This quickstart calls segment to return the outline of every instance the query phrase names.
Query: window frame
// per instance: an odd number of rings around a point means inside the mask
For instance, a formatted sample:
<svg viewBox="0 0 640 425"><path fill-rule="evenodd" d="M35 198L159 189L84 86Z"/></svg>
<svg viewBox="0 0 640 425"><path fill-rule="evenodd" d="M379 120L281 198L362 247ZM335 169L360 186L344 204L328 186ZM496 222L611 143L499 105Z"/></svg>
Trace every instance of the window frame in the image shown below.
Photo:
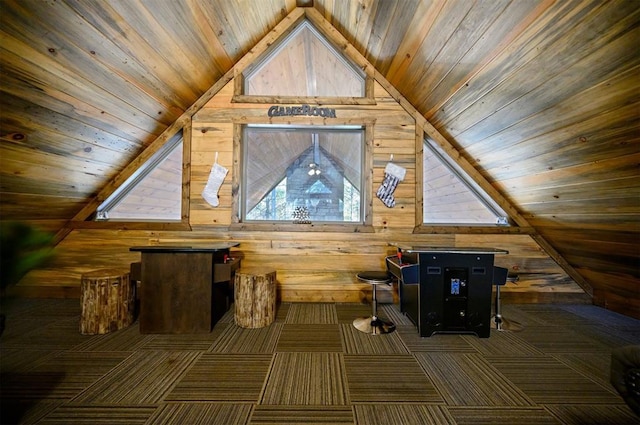
<svg viewBox="0 0 640 425"><path fill-rule="evenodd" d="M302 103L318 105L337 104L366 105L376 105L374 93L375 81L371 73L359 68L349 57L342 53L340 49L309 20L305 18L295 25L292 30L284 34L272 43L268 49L258 58L244 69L236 71L234 75L234 93L232 97L232 103L251 103L292 104ZM285 46L288 41L305 27L309 29L319 37L320 41L329 49L343 62L357 73L361 75L364 81L364 95L360 97L312 96L252 95L246 94L245 89L246 85L245 76L260 68L281 49Z"/></svg>
<svg viewBox="0 0 640 425"><path fill-rule="evenodd" d="M181 160L183 156L184 147L181 135L178 133L157 151L149 160L144 163L121 185L105 200L100 204L96 210L95 221L128 222L161 222L174 223L179 222L182 218L170 219L150 218L146 219L138 218L112 218L108 217L110 211L117 207L143 181L178 148L181 148Z"/></svg>
<svg viewBox="0 0 640 425"><path fill-rule="evenodd" d="M142 161L143 165L137 168L108 195L101 199L97 198L99 203L92 215L84 221L71 221L71 228L143 230L192 230L189 220L190 200L190 183L191 175L190 171L191 153L191 127L190 123L174 130L164 138L165 142L148 156L146 160ZM153 168L151 164L160 163L180 142L182 146L182 178L180 183L182 195L181 206L181 215L179 220L130 220L122 219L96 220L99 206L119 191L125 191L132 190L135 185L134 181L141 167L150 168L144 173L149 174ZM129 165L129 167L137 167L140 156ZM147 148L141 157L151 149ZM111 184L117 183L118 177ZM163 152L164 156L158 153Z"/></svg>
<svg viewBox="0 0 640 425"><path fill-rule="evenodd" d="M526 229L521 228L515 224L513 218L505 210L506 224L491 224L447 223L428 223L424 222L423 210L424 206L424 172L423 167L424 155L430 151L439 157L450 170L458 176L462 183L466 185L483 203L488 203L492 211L494 207L504 210L503 206L492 198L483 187L481 183L477 182L466 172L464 168L455 163L443 148L425 132L416 132L416 222L413 232L415 234L496 234L527 233Z"/></svg>
<svg viewBox="0 0 640 425"><path fill-rule="evenodd" d="M424 221L424 211L423 214L423 224L428 225L461 226L459 225L472 226L509 226L508 219L506 214L499 205L488 196L481 187L470 179L462 169L458 166L428 138L425 138L423 142L424 148L422 158L424 162L425 155L431 154L451 172L460 182L475 198L487 210L496 217L496 223L442 222L430 222ZM425 179L424 170L421 178ZM501 223L500 219L507 220ZM423 188L423 200L424 198L424 186Z"/></svg>
<svg viewBox="0 0 640 425"><path fill-rule="evenodd" d="M268 122L248 121L234 123L234 135L232 183L232 223L230 228L236 230L277 231L288 231L295 232L308 231L359 232L373 232L373 198L374 194L372 181L374 120L362 120L358 122L348 122L337 119L321 119L313 118L302 121L296 120L278 119L274 118ZM362 154L363 178L361 193L362 222L340 222L296 223L292 221L260 222L246 222L242 220L242 182L244 170L244 156L242 139L245 125L261 125L268 124L278 128L293 124L295 127L296 121L299 125L304 124L309 127L327 128L352 127L357 126L362 128L364 135L363 150Z"/></svg>

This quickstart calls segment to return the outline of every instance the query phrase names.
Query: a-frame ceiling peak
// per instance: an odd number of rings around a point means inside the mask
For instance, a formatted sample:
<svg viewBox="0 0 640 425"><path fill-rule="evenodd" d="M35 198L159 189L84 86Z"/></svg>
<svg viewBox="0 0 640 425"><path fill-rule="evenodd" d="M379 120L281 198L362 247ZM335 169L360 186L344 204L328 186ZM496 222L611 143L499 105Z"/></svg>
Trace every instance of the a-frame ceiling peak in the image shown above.
<svg viewBox="0 0 640 425"><path fill-rule="evenodd" d="M307 19L346 57L362 70L366 75L371 76L416 120L417 128L421 129L421 136L416 138L416 144L421 143L424 134L436 142L444 152L457 162L460 167L508 213L510 217L524 233L531 233L545 251L588 293L592 294L592 288L552 246L542 236L537 234L518 210L492 185L488 182L481 172L471 165L454 145L421 115L411 103L368 61L366 57L349 42L346 37L342 34L314 8L298 7L286 16L270 31L222 77L152 143L115 178L78 214L70 221L68 226L57 234L57 239L61 239L74 227L72 223L86 220L100 202L112 193L119 183L127 179L144 160L154 154L171 135L188 125L192 116L196 113L221 89L234 77L239 75L277 41L295 29L300 21ZM417 152L421 151L421 147L417 147ZM417 165L417 169L421 170L421 165Z"/></svg>

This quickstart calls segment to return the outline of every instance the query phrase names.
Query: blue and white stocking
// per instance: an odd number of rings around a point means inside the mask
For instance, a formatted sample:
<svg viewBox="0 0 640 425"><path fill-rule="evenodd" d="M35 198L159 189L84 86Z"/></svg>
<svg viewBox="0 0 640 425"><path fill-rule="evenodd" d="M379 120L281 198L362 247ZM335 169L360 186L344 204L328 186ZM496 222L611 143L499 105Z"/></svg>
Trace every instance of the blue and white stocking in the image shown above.
<svg viewBox="0 0 640 425"><path fill-rule="evenodd" d="M393 194L400 180L399 178L388 173L385 173L384 179L376 194L379 199L388 207L391 208L395 206L395 199Z"/></svg>

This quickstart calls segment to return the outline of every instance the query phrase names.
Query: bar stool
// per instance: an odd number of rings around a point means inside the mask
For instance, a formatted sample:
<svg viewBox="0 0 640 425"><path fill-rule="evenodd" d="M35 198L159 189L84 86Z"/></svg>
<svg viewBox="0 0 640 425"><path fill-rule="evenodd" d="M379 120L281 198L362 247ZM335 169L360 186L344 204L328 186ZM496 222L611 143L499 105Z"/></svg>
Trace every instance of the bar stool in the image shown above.
<svg viewBox="0 0 640 425"><path fill-rule="evenodd" d="M384 334L392 332L396 329L395 324L380 319L377 314L377 304L376 289L377 285L386 284L390 284L392 280L390 276L387 272L375 271L365 271L357 274L357 278L361 281L366 282L372 285L372 315L367 317L358 318L353 321L353 326L360 331L373 335Z"/></svg>
<svg viewBox="0 0 640 425"><path fill-rule="evenodd" d="M498 331L520 331L524 328L519 322L508 320L502 316L501 309L501 303L500 288L505 285L508 280L508 269L500 267L494 266L494 283L496 287L495 296L495 314L492 318L492 322ZM517 280L516 276L515 280Z"/></svg>

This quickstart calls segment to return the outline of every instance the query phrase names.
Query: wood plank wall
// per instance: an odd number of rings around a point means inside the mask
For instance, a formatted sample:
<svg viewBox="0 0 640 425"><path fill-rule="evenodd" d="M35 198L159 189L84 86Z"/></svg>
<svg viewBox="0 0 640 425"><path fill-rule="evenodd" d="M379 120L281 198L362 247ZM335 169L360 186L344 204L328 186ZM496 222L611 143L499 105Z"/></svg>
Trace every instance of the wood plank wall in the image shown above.
<svg viewBox="0 0 640 425"><path fill-rule="evenodd" d="M377 198L373 199L373 233L232 230L232 183L234 132L234 122L265 121L268 105L232 103L233 85L232 80L193 117L191 131L191 171L189 209L191 231L173 231L78 229L73 231L58 245L56 259L44 269L31 271L13 291L21 295L78 296L81 273L101 267L128 267L130 262L139 260L139 253L128 252L129 247L135 245L233 240L241 243L234 253L242 258L242 266L260 266L272 268L277 271L279 294L282 300L300 302L322 301L357 302L365 299L370 287L357 282L355 275L358 271L384 268L384 257L395 252L389 243L430 246L462 246L494 247L508 250L510 254L496 256L496 264L519 276L519 282L505 286L503 299L515 302L540 302L559 301L588 302L589 298L537 244L528 234L413 234L416 212L416 141L414 120L378 83L374 87L376 105L335 105L337 116L353 124L361 120L375 120L373 155L373 190L382 182L385 166L393 153L395 162L407 169L407 177L399 185L395 193L397 203L394 208L386 208ZM220 205L214 208L205 202L201 195L217 151L219 163L231 170L219 191Z"/></svg>

